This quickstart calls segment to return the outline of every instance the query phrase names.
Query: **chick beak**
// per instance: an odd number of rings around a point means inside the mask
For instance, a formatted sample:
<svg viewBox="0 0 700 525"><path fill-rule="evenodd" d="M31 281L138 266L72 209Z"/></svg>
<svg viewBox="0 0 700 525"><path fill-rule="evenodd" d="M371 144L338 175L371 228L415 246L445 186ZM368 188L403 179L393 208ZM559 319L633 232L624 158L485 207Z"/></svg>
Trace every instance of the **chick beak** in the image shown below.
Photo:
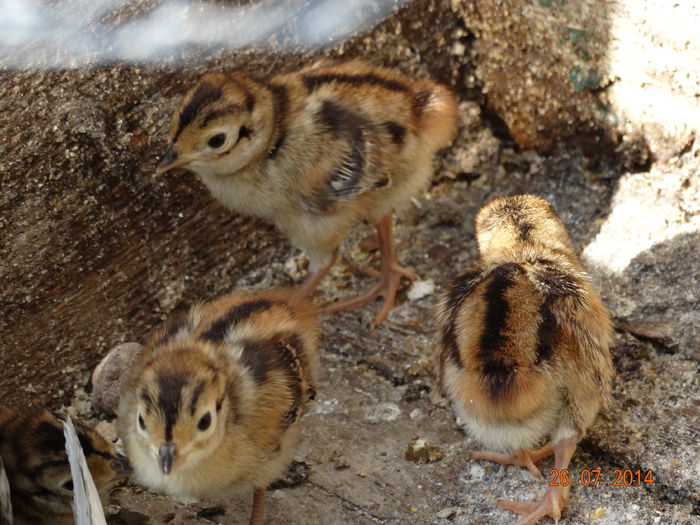
<svg viewBox="0 0 700 525"><path fill-rule="evenodd" d="M191 161L189 159L180 157L177 148L174 146L170 146L167 150L163 158L156 169L156 174L160 175L172 169L189 163Z"/></svg>
<svg viewBox="0 0 700 525"><path fill-rule="evenodd" d="M165 443L160 446L159 451L159 457L161 469L164 475L168 476L171 471L172 464L176 456L176 446L171 443Z"/></svg>

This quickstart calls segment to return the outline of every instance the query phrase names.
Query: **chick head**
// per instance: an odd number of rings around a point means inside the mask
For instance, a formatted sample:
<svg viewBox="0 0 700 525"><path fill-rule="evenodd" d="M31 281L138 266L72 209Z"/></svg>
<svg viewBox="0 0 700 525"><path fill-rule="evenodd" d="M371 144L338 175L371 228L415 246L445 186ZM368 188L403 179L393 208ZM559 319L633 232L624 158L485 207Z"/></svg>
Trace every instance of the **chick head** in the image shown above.
<svg viewBox="0 0 700 525"><path fill-rule="evenodd" d="M167 477L179 471L184 471L196 465L198 461L212 454L225 438L228 405L225 376L205 355L191 350L183 349L157 355L142 373L137 394L137 401L132 423L136 431L136 439L143 449L149 452L163 476Z"/></svg>
<svg viewBox="0 0 700 525"><path fill-rule="evenodd" d="M241 73L217 73L206 75L187 93L172 120L169 136L169 147L157 170L159 174L179 166L202 175L230 175L247 166L268 148L273 126L273 112L269 92Z"/></svg>

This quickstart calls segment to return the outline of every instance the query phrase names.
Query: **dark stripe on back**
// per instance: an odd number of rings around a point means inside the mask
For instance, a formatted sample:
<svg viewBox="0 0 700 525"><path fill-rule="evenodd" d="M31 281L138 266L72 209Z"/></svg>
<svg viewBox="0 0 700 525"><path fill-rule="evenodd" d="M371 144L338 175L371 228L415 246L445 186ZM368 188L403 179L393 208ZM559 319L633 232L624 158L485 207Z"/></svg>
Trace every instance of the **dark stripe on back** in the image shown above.
<svg viewBox="0 0 700 525"><path fill-rule="evenodd" d="M256 383L260 384L266 380L271 371L276 370L284 372L288 378L288 386L291 391L293 402L292 407L285 417L285 425L293 423L298 415L301 404L303 373L302 368L307 365L303 351L303 344L300 338L295 334L278 334L273 338L261 341L242 341L243 350L241 354L241 360L244 365L249 368Z"/></svg>
<svg viewBox="0 0 700 525"><path fill-rule="evenodd" d="M267 377L268 371L273 368L275 364L277 351L276 349L277 341L273 339L261 341L246 340L241 343L243 347L240 358L243 364L250 369L256 383L261 384Z"/></svg>
<svg viewBox="0 0 700 525"><path fill-rule="evenodd" d="M542 267L536 269L533 275L543 300L539 310L540 316L540 323L538 327L538 343L536 349L535 366L550 359L559 328L556 317L553 312L555 303L568 298L573 299L575 303L580 304L583 299L581 286L579 280L552 261L540 259L536 262Z"/></svg>
<svg viewBox="0 0 700 525"><path fill-rule="evenodd" d="M483 298L486 304L486 308L483 331L479 341L478 356L483 360L483 372L488 381L488 385L491 395L495 397L500 397L507 391L515 373L514 365L505 361L501 349L509 342L507 337L503 333L503 329L506 325L510 309L509 304L505 297L505 292L516 284L516 274L522 273L523 269L517 263L505 263L493 269L489 276L489 282L484 292Z"/></svg>
<svg viewBox="0 0 700 525"><path fill-rule="evenodd" d="M399 145L403 144L406 132L406 128L395 122L390 121L385 123L385 125L391 135L393 143Z"/></svg>
<svg viewBox="0 0 700 525"><path fill-rule="evenodd" d="M318 113L319 121L327 127L329 131L336 133L341 133L356 136L369 124L367 120L361 116L345 107L330 100L324 100L321 108Z"/></svg>
<svg viewBox="0 0 700 525"><path fill-rule="evenodd" d="M534 364L539 365L551 356L554 343L557 334L558 326L556 318L552 310L552 305L553 301L546 299L541 305L539 310L540 318L540 322L538 328L538 343L535 351L536 355Z"/></svg>
<svg viewBox="0 0 700 525"><path fill-rule="evenodd" d="M273 303L265 299L248 301L232 307L226 315L216 320L201 336L204 339L215 342L219 342L223 341L230 328L242 322L255 313L264 310L269 309Z"/></svg>
<svg viewBox="0 0 700 525"><path fill-rule="evenodd" d="M172 440L172 431L181 407L182 390L188 382L182 373L157 373L156 380L159 389L158 404L163 414L165 421L165 439L167 443Z"/></svg>
<svg viewBox="0 0 700 525"><path fill-rule="evenodd" d="M204 107L208 106L222 97L222 90L218 87L214 86L207 82L202 82L196 89L189 101L180 113L178 127L177 131L173 139L173 143L176 141L183 129L193 121L197 115Z"/></svg>
<svg viewBox="0 0 700 525"><path fill-rule="evenodd" d="M308 74L303 76L302 80L305 86L309 91L313 91L324 84L336 82L350 84L357 87L368 84L373 85L380 86L385 89L400 92L405 92L409 90L408 86L395 80L387 79L371 73L354 75L350 74L333 73L316 75Z"/></svg>
<svg viewBox="0 0 700 525"><path fill-rule="evenodd" d="M289 94L286 86L282 85L264 83L271 93L273 98L274 112L274 117L278 134L272 147L268 152L268 158L274 158L282 148L286 139L287 129L287 116L289 109Z"/></svg>
<svg viewBox="0 0 700 525"><path fill-rule="evenodd" d="M461 306L464 302L473 292L476 286L481 282L480 276L482 272L479 268L468 270L457 277L452 283L447 292L445 305L446 313L446 321L443 327L442 334L442 344L448 351L448 355L455 364L462 367L456 334L456 319Z"/></svg>

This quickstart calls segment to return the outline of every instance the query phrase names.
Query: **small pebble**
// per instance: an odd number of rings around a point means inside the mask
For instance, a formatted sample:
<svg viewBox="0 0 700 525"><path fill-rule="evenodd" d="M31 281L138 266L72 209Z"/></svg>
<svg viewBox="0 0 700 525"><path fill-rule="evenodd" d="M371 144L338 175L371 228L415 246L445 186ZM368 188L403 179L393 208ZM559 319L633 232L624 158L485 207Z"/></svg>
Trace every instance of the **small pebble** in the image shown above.
<svg viewBox="0 0 700 525"><path fill-rule="evenodd" d="M412 301L416 301L433 294L435 290L435 286L433 281L429 279L430 280L414 281L407 295L408 299Z"/></svg>
<svg viewBox="0 0 700 525"><path fill-rule="evenodd" d="M128 372L138 358L143 348L140 344L131 342L118 345L111 350L96 367L91 377L92 387L92 404L95 409L107 415L115 415L118 407L122 392L128 379Z"/></svg>
<svg viewBox="0 0 700 525"><path fill-rule="evenodd" d="M382 422L388 422L396 420L401 414L401 409L396 404L385 402L384 403L380 403L365 410L365 420L375 423Z"/></svg>
<svg viewBox="0 0 700 525"><path fill-rule="evenodd" d="M426 440L418 437L416 437L411 441L406 450L404 457L407 461L412 461L421 464L437 462L444 458L444 453L442 449Z"/></svg>

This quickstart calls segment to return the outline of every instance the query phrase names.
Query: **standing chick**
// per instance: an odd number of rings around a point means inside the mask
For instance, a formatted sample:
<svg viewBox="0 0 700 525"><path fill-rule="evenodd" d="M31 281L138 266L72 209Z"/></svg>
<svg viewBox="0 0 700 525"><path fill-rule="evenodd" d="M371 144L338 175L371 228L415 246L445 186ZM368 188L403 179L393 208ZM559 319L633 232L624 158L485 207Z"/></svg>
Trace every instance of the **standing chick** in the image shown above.
<svg viewBox="0 0 700 525"><path fill-rule="evenodd" d="M608 313L575 254L565 227L547 201L532 195L520 195L495 200L483 208L477 216L476 226L481 265L465 272L455 279L442 299L438 314L440 337L438 348L438 377L442 388L451 399L458 415L475 438L490 447L512 450L511 454L476 452L472 458L527 467L537 478L544 479L533 461L554 453L556 470L566 469L579 441L609 396L613 372L609 349L612 328ZM569 498L569 486L548 486L542 501L536 503L500 502L501 507L526 515L518 524L531 524L547 514L557 521ZM548 437L549 444L537 450L530 450Z"/></svg>
<svg viewBox="0 0 700 525"><path fill-rule="evenodd" d="M253 509L250 524L263 524L265 487L279 476L288 465L298 434L299 420L309 400L314 398L318 364L317 350L318 328L313 305L296 291L272 290L252 296L232 295L210 303L193 307L185 317L171 319L152 338L132 372L118 412L118 431L123 440L137 480L148 487L162 489L174 496L184 499L199 498L228 492L237 487L254 487Z"/></svg>
<svg viewBox="0 0 700 525"><path fill-rule="evenodd" d="M28 411L22 414L15 414L7 408L0 405L0 452L9 482L15 524L31 524L44 523L54 525L73 524L73 482L65 445L63 425L48 411L41 409ZM75 427L90 471L103 503L106 503L110 488L116 483L124 472L125 464L110 444L95 431L75 422Z"/></svg>
<svg viewBox="0 0 700 525"><path fill-rule="evenodd" d="M302 290L309 294L334 264L339 246L352 225L363 220L376 225L380 247L382 272L377 286L363 296L328 308L329 313L369 304L382 294L385 303L373 322L380 324L393 306L401 277L416 279L416 274L400 266L395 256L392 241L392 212L402 208L429 183L435 153L449 145L456 133L456 100L446 88L429 80L413 81L397 72L354 61L338 65L312 68L263 80L237 72L205 75L183 100L172 121L167 152L158 169L159 174L179 166L196 172L217 199L233 210L272 222L310 256L310 268Z"/></svg>

